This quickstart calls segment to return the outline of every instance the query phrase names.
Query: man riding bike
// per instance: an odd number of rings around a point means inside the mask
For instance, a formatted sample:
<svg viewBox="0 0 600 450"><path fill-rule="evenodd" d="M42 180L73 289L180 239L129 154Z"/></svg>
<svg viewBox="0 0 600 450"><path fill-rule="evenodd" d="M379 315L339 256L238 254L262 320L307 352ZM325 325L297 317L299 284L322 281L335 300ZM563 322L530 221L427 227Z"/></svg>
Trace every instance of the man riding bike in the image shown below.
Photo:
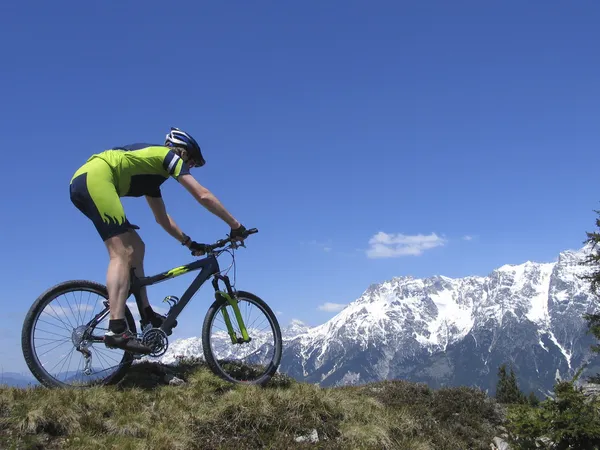
<svg viewBox="0 0 600 450"><path fill-rule="evenodd" d="M125 214L120 198L145 196L157 222L164 230L191 250L196 257L204 253L204 245L194 241L181 230L167 212L161 194L160 186L170 176L184 186L199 203L228 224L231 229L229 237L242 240L246 230L224 207L216 197L190 174L190 168L203 166L205 162L200 147L191 135L177 128L171 127L163 145L145 144L135 144L113 148L91 156L75 173L70 182L70 197L75 206L91 220L107 248L110 259L107 271L107 284L110 312L109 329L105 336L105 346L113 348L119 348L137 353L150 353L151 349L141 343L128 328L125 318L125 304L129 288L130 267L134 267L135 274L140 277L144 276L143 262L145 245L136 230L140 228L130 223ZM156 328L162 324L164 317L154 312L150 304L145 287L140 291L143 308L142 327L150 323Z"/></svg>

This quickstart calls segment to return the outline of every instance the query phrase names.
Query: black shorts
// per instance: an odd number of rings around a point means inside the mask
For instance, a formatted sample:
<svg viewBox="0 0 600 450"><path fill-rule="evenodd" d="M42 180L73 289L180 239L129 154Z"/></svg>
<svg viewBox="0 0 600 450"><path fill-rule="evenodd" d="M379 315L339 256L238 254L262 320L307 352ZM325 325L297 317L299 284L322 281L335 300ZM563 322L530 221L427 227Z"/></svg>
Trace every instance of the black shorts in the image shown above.
<svg viewBox="0 0 600 450"><path fill-rule="evenodd" d="M119 196L113 181L112 171L109 165L101 159L94 159L83 165L74 175L70 184L70 198L74 205L86 216L91 220L103 241L133 229L139 229L139 227L130 223L126 216Z"/></svg>

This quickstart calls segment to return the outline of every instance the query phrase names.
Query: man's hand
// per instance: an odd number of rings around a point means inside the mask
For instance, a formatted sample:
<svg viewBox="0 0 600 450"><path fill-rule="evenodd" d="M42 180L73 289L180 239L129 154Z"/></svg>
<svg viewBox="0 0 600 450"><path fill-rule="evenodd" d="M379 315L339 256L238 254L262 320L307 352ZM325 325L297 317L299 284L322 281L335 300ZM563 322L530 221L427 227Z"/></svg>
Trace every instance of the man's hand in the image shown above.
<svg viewBox="0 0 600 450"><path fill-rule="evenodd" d="M247 237L245 235L247 230L244 226L240 224L239 228L234 229L232 228L230 232L229 236L231 239L235 239L239 241L241 241Z"/></svg>
<svg viewBox="0 0 600 450"><path fill-rule="evenodd" d="M188 248L192 251L192 255L195 256L201 256L205 254L206 252L206 244L203 244L192 241L188 246Z"/></svg>

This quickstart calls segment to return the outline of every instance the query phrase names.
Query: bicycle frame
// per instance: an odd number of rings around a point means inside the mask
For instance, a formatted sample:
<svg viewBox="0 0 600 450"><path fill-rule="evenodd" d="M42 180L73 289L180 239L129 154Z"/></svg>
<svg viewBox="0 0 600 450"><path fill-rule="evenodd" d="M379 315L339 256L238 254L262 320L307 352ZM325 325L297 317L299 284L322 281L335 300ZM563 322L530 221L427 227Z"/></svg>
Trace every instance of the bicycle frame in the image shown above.
<svg viewBox="0 0 600 450"><path fill-rule="evenodd" d="M220 274L220 269L217 257L228 248L236 248L242 244L233 244L229 247L224 247L231 240L227 239L222 239L206 247L209 249L206 257L188 264L171 269L153 276L143 277L137 277L134 266L130 271L130 285L127 299L133 294L141 319L145 319L144 311L141 300L141 288L159 283L196 270L201 270L179 300L170 308L165 320L159 329L169 335L177 318L193 296L208 279L213 276L212 284L215 291L215 300L225 299L233 309L242 337L238 338L232 324L226 308L222 308L222 314L232 343L238 343L251 342L228 277ZM109 313L109 303L105 301L105 309L89 321L85 326L86 330L94 329ZM104 341L104 336L96 336L86 331L86 342L100 342ZM219 280L225 283L226 291L219 290ZM248 234L253 234L259 231L255 228L248 230ZM78 348L78 350L87 352L87 348Z"/></svg>
<svg viewBox="0 0 600 450"><path fill-rule="evenodd" d="M177 277L195 270L202 269L189 286L176 304L171 307L160 329L169 335L176 319L198 290L210 277L214 276L212 283L215 293L215 300L222 296L232 305L242 336L242 341L238 340L226 309L222 310L227 329L233 343L249 341L248 334L237 304L233 299L234 295L229 279L226 275L220 275L219 263L215 254L210 253L207 257L153 276L145 277L137 277L134 272L135 268L131 268L130 277L130 287L129 294L134 296L140 316L144 318L140 291L142 287L149 286ZM219 290L218 280L224 281L226 291Z"/></svg>

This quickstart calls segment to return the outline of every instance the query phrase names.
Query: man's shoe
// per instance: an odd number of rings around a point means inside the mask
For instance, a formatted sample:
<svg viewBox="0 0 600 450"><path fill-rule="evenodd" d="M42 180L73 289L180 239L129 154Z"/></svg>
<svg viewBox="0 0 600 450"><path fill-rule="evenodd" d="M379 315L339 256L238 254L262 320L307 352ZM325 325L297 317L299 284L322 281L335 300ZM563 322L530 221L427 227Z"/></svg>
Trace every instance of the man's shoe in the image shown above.
<svg viewBox="0 0 600 450"><path fill-rule="evenodd" d="M148 354L152 352L152 349L142 344L138 338L129 330L127 330L121 333L115 333L109 330L104 336L104 342L106 347L111 348L119 348L130 352Z"/></svg>

